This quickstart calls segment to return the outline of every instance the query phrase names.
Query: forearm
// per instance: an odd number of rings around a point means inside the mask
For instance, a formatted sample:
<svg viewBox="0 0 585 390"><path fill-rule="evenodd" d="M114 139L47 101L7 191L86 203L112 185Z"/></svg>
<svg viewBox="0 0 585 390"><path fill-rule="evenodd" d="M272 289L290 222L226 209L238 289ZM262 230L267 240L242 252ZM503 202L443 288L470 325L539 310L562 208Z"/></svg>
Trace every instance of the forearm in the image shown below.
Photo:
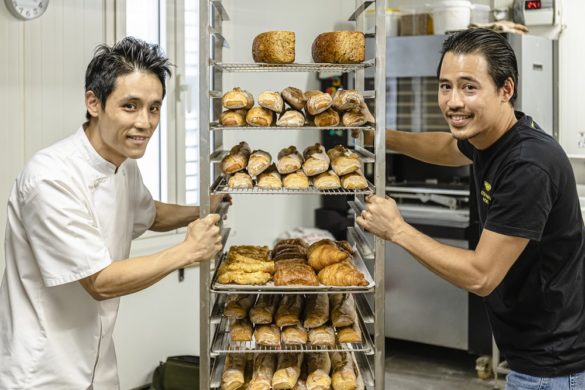
<svg viewBox="0 0 585 390"><path fill-rule="evenodd" d="M125 260L115 261L107 267L93 275L80 281L87 291L97 300L109 299L125 295L139 291L152 285L170 273L177 269L185 266L190 263L189 258L181 244L151 255L131 258Z"/></svg>
<svg viewBox="0 0 585 390"><path fill-rule="evenodd" d="M155 221L150 228L151 231L162 232L173 230L187 225L193 221L199 218L200 214L199 207L195 206L184 206L173 204L169 204L155 201L156 213Z"/></svg>
<svg viewBox="0 0 585 390"><path fill-rule="evenodd" d="M401 153L418 160L432 164L448 166L460 166L467 165L471 162L457 149L456 142L449 132L410 132L391 130L386 130L386 148Z"/></svg>
<svg viewBox="0 0 585 390"><path fill-rule="evenodd" d="M411 226L405 223L399 233L392 237L392 241L406 250L428 269L442 278L461 288L481 296L486 296L486 272L480 268L475 260L475 251L455 247L443 244L420 232Z"/></svg>

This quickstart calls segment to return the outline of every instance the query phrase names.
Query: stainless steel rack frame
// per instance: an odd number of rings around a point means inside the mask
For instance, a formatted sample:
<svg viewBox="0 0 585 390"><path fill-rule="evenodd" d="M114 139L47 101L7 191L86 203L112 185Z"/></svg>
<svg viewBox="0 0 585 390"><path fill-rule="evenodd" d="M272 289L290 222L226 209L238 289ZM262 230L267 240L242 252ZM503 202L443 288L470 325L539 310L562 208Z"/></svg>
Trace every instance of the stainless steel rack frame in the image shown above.
<svg viewBox="0 0 585 390"><path fill-rule="evenodd" d="M230 128L217 125L217 117L211 117L211 113L221 113L222 76L224 72L348 72L354 81L354 89L361 91L366 99L375 99L375 111L376 123L374 127L359 127L363 131L375 131L374 161L374 181L367 190L328 192L321 191L285 192L305 194L353 195L360 204L364 204L364 195L373 194L385 196L385 133L386 59L385 0L355 0L355 10L349 19L356 22L356 31L364 31L364 12L368 7L375 6L375 34L365 34L375 47L375 56L361 64L258 64L224 63L222 56L223 47L230 47L222 33L222 22L230 19L221 0L200 0L199 69L200 167L200 213L203 218L210 212L210 197L213 193L225 193L213 186L221 183L218 166L211 158L220 154L223 144L223 130L251 130L329 130L330 128L307 127L297 128L278 127L274 128ZM356 225L349 233L358 251L370 270L375 283L372 292L354 293L364 331L371 329L373 336L370 355L359 351L352 352L366 388L380 390L385 389L384 378L385 341L384 334L384 241L363 231ZM221 353L212 359L212 336L216 327L221 325L220 307L212 304L228 292L213 291L212 286L212 272L215 265L204 261L200 267L200 296L201 302L200 347L200 389L208 389L219 385L225 354ZM365 90L365 69L374 67L375 90ZM355 140L356 150L363 147L363 135ZM270 192L253 191L241 193L265 194ZM335 127L347 131L349 140L350 128ZM334 4L340 0L329 0ZM226 193L234 194L233 190Z"/></svg>

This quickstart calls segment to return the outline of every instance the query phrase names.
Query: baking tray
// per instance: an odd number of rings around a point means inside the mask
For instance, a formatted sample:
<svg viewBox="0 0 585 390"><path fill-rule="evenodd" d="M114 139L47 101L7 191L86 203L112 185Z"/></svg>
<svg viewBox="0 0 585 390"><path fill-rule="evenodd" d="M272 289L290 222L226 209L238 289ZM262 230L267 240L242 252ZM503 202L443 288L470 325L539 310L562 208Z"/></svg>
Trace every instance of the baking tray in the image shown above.
<svg viewBox="0 0 585 390"><path fill-rule="evenodd" d="M361 317L358 311L358 321L362 338L362 343L347 343L337 344L333 347L313 346L309 343L302 345L281 345L277 347L264 346L256 345L255 341L237 342L232 342L230 337L229 328L229 318L222 317L220 324L216 327L212 343L211 350L211 355L217 355L229 353L258 353L262 352L267 353L298 352L323 352L346 351L353 351L362 352L369 355L374 353L373 344Z"/></svg>
<svg viewBox="0 0 585 390"><path fill-rule="evenodd" d="M375 127L371 126L251 126L247 125L241 126L224 126L215 121L210 124L210 131L226 131L243 130L247 131L254 130L271 131L294 130L319 130L323 131L330 130L346 130L350 131L352 130L375 131Z"/></svg>
<svg viewBox="0 0 585 390"><path fill-rule="evenodd" d="M228 294L243 293L272 294L276 293L287 294L305 294L328 293L365 293L373 291L375 287L375 283L364 262L359 253L354 248L354 255L353 259L355 264L359 271L363 273L365 278L368 282L368 286L327 286L323 285L315 286L277 286L271 281L264 285L252 285L222 284L217 282L218 270L221 264L225 259L225 253L222 257L213 276L211 287L211 292Z"/></svg>

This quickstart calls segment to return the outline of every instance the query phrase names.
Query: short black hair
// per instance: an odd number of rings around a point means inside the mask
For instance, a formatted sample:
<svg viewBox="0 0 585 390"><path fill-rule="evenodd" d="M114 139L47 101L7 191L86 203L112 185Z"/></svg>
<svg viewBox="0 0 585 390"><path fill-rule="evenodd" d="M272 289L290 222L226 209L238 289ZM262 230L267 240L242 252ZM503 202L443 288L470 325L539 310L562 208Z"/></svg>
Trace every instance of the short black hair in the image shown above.
<svg viewBox="0 0 585 390"><path fill-rule="evenodd" d="M163 99L166 93L166 77L171 75L171 67L173 66L157 44L151 44L133 37L127 37L111 46L103 44L98 46L86 70L85 79L85 91L93 91L104 109L107 99L114 89L118 77L137 71L151 72L160 80L163 90ZM92 117L86 111L86 117L89 121Z"/></svg>
<svg viewBox="0 0 585 390"><path fill-rule="evenodd" d="M472 28L455 33L449 36L443 43L441 53L441 58L437 70L437 77L440 77L440 71L444 57L447 52L451 52L455 54L478 54L483 55L488 64L488 72L498 89L502 88L508 78L511 78L514 84L514 92L510 102L513 105L517 97L518 73L517 60L515 54L508 41L502 34L483 28Z"/></svg>

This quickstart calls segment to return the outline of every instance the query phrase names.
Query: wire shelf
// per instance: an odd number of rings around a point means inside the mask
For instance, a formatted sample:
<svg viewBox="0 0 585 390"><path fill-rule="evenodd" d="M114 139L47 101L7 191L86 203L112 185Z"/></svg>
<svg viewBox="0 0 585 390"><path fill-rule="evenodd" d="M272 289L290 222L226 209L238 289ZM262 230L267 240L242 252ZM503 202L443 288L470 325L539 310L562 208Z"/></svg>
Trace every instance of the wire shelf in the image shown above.
<svg viewBox="0 0 585 390"><path fill-rule="evenodd" d="M228 63L216 62L210 59L210 65L218 68L226 72L320 72L324 71L331 72L343 72L343 73L355 71L374 66L374 59L371 59L358 64L342 64L320 63L303 63L281 64L257 63Z"/></svg>
<svg viewBox="0 0 585 390"><path fill-rule="evenodd" d="M277 286L271 281L264 285L250 285L224 284L217 282L218 272L221 262L225 260L225 254L221 259L216 268L211 285L211 291L215 293L232 294L273 294L277 293L282 294L309 294L332 293L365 293L372 292L375 288L375 283L358 251L354 251L353 261L356 267L364 276L369 285L363 286L329 286L325 285L311 286L298 285L290 286Z"/></svg>
<svg viewBox="0 0 585 390"><path fill-rule="evenodd" d="M368 187L360 190L351 190L340 188L341 189L323 190L319 190L311 186L307 189L301 190L288 189L284 188L280 189L263 189L255 187L250 189L245 189L229 188L225 177L221 176L211 188L211 194L254 194L275 195L279 194L284 195L348 195L352 196L357 195L367 195L372 194L376 191L374 185L368 181Z"/></svg>
<svg viewBox="0 0 585 390"><path fill-rule="evenodd" d="M215 131L220 131L225 130L229 131L238 130L243 130L248 131L253 130L272 131L295 130L304 130L302 131L319 130L323 131L330 130L350 130L375 131L375 127L369 126L352 126L348 127L340 126L328 126L324 127L312 126L298 126L296 127L278 126L261 127L255 126L223 126L216 122L212 122L214 123L210 123L210 130Z"/></svg>
<svg viewBox="0 0 585 390"><path fill-rule="evenodd" d="M291 345L267 346L257 345L255 340L243 342L235 342L231 341L229 330L229 322L226 317L222 317L220 324L216 328L211 349L211 354L238 353L276 353L299 352L324 352L347 351L363 352L366 354L373 354L374 352L371 339L358 312L358 318L360 330L362 337L362 343L345 343L337 344L332 347L320 346L316 346L309 344Z"/></svg>

